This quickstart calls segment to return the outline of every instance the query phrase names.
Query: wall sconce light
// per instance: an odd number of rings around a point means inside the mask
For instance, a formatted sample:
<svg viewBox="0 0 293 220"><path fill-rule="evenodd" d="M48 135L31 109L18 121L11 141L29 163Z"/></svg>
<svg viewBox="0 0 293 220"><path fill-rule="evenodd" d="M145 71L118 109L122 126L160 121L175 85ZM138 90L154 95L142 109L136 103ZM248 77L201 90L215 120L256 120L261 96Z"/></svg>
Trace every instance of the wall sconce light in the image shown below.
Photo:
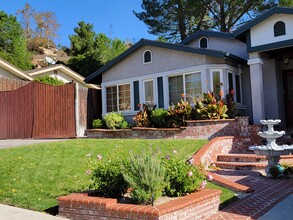
<svg viewBox="0 0 293 220"><path fill-rule="evenodd" d="M289 62L289 57L288 56L284 56L283 59L284 64L288 64Z"/></svg>

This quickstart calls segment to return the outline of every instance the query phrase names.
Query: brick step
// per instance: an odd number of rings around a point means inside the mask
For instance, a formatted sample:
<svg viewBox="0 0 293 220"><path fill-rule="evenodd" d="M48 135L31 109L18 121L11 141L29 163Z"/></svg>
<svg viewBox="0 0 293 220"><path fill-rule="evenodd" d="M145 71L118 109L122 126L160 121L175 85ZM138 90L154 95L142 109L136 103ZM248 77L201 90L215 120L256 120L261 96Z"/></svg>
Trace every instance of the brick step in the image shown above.
<svg viewBox="0 0 293 220"><path fill-rule="evenodd" d="M267 166L267 162L226 162L218 161L214 164L218 167L224 169L244 170L263 170Z"/></svg>
<svg viewBox="0 0 293 220"><path fill-rule="evenodd" d="M217 161L228 162L261 162L261 161L265 162L267 161L265 156L261 156L253 154L220 154L218 155L217 156Z"/></svg>

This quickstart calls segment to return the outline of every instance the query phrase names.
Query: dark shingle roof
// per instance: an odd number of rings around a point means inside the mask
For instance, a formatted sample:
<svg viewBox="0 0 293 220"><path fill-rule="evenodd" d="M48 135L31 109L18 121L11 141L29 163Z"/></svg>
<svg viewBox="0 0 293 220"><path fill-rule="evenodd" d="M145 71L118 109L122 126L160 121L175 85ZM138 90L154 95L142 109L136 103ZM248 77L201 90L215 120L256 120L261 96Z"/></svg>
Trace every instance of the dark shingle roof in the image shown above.
<svg viewBox="0 0 293 220"><path fill-rule="evenodd" d="M122 60L140 47L143 46L152 46L156 47L169 49L179 51L191 53L205 55L213 57L225 58L229 59L234 60L241 63L247 63L247 61L239 57L227 52L223 51L214 50L210 49L194 48L180 44L174 44L148 40L144 39L142 39L139 41L123 53L116 58L111 61L104 66L99 69L85 79L86 84L87 83L92 83L92 82L96 77L100 75L113 66Z"/></svg>

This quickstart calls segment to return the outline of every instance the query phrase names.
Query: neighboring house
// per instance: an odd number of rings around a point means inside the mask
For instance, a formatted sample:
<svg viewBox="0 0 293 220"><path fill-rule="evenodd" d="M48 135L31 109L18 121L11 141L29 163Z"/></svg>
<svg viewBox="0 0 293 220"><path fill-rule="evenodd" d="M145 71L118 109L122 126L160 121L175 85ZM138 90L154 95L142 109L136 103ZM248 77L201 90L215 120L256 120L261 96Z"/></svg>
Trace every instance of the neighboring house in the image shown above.
<svg viewBox="0 0 293 220"><path fill-rule="evenodd" d="M191 97L202 97L203 92L214 91L218 97L220 89L226 94L233 89L235 93L234 100L242 115L249 115L254 123L258 124L259 120L267 118L272 119L280 118L286 126L293 127L293 115L290 111L293 107L293 8L274 7L238 29L231 33L224 33L209 31L198 31L179 44L164 43L142 39L118 57L86 78L85 83L97 83L102 76L102 110L103 114L114 111L121 111L126 117L135 115L139 108L139 103L155 104L160 108L167 108L173 103L177 103L182 98L191 102Z"/></svg>
<svg viewBox="0 0 293 220"><path fill-rule="evenodd" d="M0 58L0 78L3 77L8 78L19 79L23 80L32 81L33 79L33 78L27 75L27 74L20 70L16 67L8 62Z"/></svg>
<svg viewBox="0 0 293 220"><path fill-rule="evenodd" d="M85 130L92 125L90 125L93 119L98 117L100 101L97 94L99 93L100 87L92 84L88 84L84 82L85 78L67 67L61 64L56 65L52 65L44 68L39 68L32 70L28 71L24 71L20 70L16 67L8 62L0 58L0 80L2 76L3 77L27 81L32 81L36 78L42 76L50 76L60 80L65 83L74 82L75 84L75 110L76 132L77 136L84 136ZM17 83L14 89L24 85L22 84L18 84L15 80L8 83ZM0 82L0 92L1 90L1 80Z"/></svg>
<svg viewBox="0 0 293 220"><path fill-rule="evenodd" d="M95 89L100 89L100 87L96 85L90 84L88 84L84 82L85 78L69 68L61 64L57 64L55 65L51 65L47 67L34 69L35 70L26 71L25 73L29 76L34 79L38 77L45 76L50 76L57 79L62 81L65 83L73 82L77 83L78 86L90 88Z"/></svg>

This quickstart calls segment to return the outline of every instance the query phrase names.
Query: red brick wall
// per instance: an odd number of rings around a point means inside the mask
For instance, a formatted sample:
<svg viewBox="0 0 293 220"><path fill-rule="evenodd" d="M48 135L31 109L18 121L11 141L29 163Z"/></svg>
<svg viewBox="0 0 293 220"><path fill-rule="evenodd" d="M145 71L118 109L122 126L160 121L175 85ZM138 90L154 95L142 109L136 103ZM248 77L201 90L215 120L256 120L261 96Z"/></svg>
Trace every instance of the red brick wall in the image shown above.
<svg viewBox="0 0 293 220"><path fill-rule="evenodd" d="M255 136L260 127L256 125L249 125L248 117L238 117L235 119L207 120L201 120L187 121L187 126L179 128L165 128L161 129L153 128L146 128L136 127L132 129L117 130L103 129L93 129L87 130L87 136L91 138L130 138L153 139L181 139L210 139L221 136L240 136L244 137L249 136Z"/></svg>
<svg viewBox="0 0 293 220"><path fill-rule="evenodd" d="M219 137L215 138L209 142L197 152L193 155L194 163L197 164L202 164L204 165L206 169L212 164L217 161L217 156L218 154L239 153L251 153L253 152L248 149L249 146L254 145L259 145L260 143L260 138L255 139L250 137L239 137L229 136L225 136L223 137Z"/></svg>
<svg viewBox="0 0 293 220"><path fill-rule="evenodd" d="M71 194L67 196L58 197L59 207L59 215L67 218L79 220L80 219L99 219L103 220L126 219L158 220L183 219L181 220L198 219L203 219L217 212L219 207L221 190L206 189L177 199L166 203L155 206L147 206L128 204L119 204L116 199L103 198L99 197L91 197L86 194L78 193L80 194Z"/></svg>

